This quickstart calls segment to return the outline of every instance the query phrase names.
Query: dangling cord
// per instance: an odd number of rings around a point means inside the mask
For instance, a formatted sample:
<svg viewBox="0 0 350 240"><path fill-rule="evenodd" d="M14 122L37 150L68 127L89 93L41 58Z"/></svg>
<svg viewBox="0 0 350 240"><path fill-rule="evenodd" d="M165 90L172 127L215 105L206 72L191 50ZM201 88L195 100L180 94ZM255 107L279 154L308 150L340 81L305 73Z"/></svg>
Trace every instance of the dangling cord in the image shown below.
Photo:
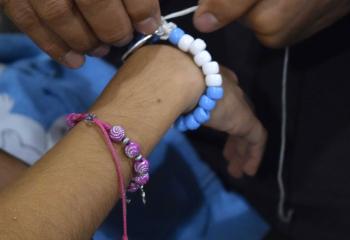
<svg viewBox="0 0 350 240"><path fill-rule="evenodd" d="M282 104L281 129L281 142L279 158L279 163L278 168L277 179L279 191L278 214L279 219L283 222L288 223L291 219L293 214L293 210L289 209L287 213L285 213L285 201L286 195L285 188L283 180L283 171L285 158L286 142L287 120L287 81L288 75L289 53L289 47L286 47L285 50L284 61L283 65L282 88L282 94L281 100Z"/></svg>
<svg viewBox="0 0 350 240"><path fill-rule="evenodd" d="M112 142L109 137L109 135L106 129L110 129L112 127L111 126L96 118L93 121L100 129L103 133L104 139L111 153L116 167L116 171L119 182L119 185L122 202L123 218L123 240L128 240L127 229L127 211L126 196L125 189L124 180L121 167L120 165L121 161L114 147Z"/></svg>
<svg viewBox="0 0 350 240"><path fill-rule="evenodd" d="M69 127L73 127L79 122L84 120L88 123L92 124L93 123L98 126L102 133L105 141L111 153L114 162L118 180L119 182L119 187L122 201L123 219L123 240L128 240L127 227L127 214L126 197L124 181L122 170L120 165L121 161L115 149L107 131L111 126L103 121L96 118L96 115L89 113L85 114L81 114L71 113L66 118Z"/></svg>

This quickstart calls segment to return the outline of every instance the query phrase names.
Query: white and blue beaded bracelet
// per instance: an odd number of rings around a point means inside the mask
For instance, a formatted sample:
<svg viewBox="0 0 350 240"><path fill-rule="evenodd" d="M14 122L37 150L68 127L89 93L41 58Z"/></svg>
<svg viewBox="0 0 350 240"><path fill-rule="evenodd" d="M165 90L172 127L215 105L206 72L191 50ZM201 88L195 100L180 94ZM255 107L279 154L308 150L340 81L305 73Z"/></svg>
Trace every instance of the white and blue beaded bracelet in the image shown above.
<svg viewBox="0 0 350 240"><path fill-rule="evenodd" d="M212 61L212 57L206 49L207 45L202 39L195 39L191 36L185 33L181 28L177 27L174 23L170 22L169 23L164 20L163 23L154 34L146 35L137 42L124 54L123 59L124 60L134 51L145 44L149 41L155 42L161 40L168 40L173 45L177 47L184 52L191 54L196 65L200 67L205 78L205 81L207 88L205 92L201 97L195 109L190 113L180 116L176 121L174 125L179 131L196 130L210 119L211 112L215 107L217 102L224 97L224 91L222 85L222 75L220 74L219 63Z"/></svg>

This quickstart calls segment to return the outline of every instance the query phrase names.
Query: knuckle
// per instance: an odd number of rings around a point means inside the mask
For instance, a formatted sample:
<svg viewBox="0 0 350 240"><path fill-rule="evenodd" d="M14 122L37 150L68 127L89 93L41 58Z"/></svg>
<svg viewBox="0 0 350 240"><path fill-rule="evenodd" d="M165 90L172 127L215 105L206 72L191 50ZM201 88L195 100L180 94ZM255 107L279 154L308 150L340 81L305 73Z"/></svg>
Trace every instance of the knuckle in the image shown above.
<svg viewBox="0 0 350 240"><path fill-rule="evenodd" d="M214 14L217 19L219 23L219 25L224 25L229 23L237 19L242 15L245 10L245 5L247 4L232 4L231 1L223 0L212 0L210 1L203 1L202 7L203 11L204 12L208 11L214 13Z"/></svg>
<svg viewBox="0 0 350 240"><path fill-rule="evenodd" d="M72 4L67 1L48 0L42 2L40 8L38 11L41 17L47 21L50 22L55 22L64 20L66 17L70 16L72 7Z"/></svg>
<svg viewBox="0 0 350 240"><path fill-rule="evenodd" d="M257 35L257 37L261 43L265 46L269 48L271 48L275 49L283 47L287 44L285 39L281 35L277 34L273 35Z"/></svg>
<svg viewBox="0 0 350 240"><path fill-rule="evenodd" d="M100 34L99 37L100 40L105 43L114 43L125 39L129 37L129 35L131 39L132 33L131 29L123 28L124 29L120 29L117 31L109 31L103 34Z"/></svg>
<svg viewBox="0 0 350 240"><path fill-rule="evenodd" d="M287 20L286 17L286 9L288 9L288 7L284 1L278 1L280 2L276 5L272 7L268 8L262 8L255 11L253 13L249 18L249 22L251 26L254 30L260 34L265 35L273 35L277 34L283 30Z"/></svg>
<svg viewBox="0 0 350 240"><path fill-rule="evenodd" d="M95 5L103 6L107 6L110 2L110 0L76 0L76 2L80 7L85 8L94 8L97 6Z"/></svg>
<svg viewBox="0 0 350 240"><path fill-rule="evenodd" d="M133 8L128 8L128 12L131 17L134 21L140 21L150 17L157 12L157 4L152 1L150 3L146 4L136 4L131 7Z"/></svg>
<svg viewBox="0 0 350 240"><path fill-rule="evenodd" d="M8 4L9 0L0 0L0 7L2 7Z"/></svg>
<svg viewBox="0 0 350 240"><path fill-rule="evenodd" d="M13 21L19 28L25 31L30 31L38 25L38 22L34 12L33 11L30 7L21 7L16 9L11 13L10 14Z"/></svg>
<svg viewBox="0 0 350 240"><path fill-rule="evenodd" d="M62 57L64 53L60 50L60 48L55 45L57 44L51 43L44 43L40 46L42 49L42 50L49 54L51 56L56 59L58 59Z"/></svg>
<svg viewBox="0 0 350 240"><path fill-rule="evenodd" d="M93 49L98 46L98 41L92 42L82 41L75 41L75 42L71 44L72 48L77 51L80 52L87 52ZM78 39L80 40L80 38Z"/></svg>
<svg viewBox="0 0 350 240"><path fill-rule="evenodd" d="M262 13L252 19L251 22L252 28L257 32L261 34L268 35L273 35L281 31L282 29L282 21L281 21L277 18L274 16L267 13L267 14Z"/></svg>

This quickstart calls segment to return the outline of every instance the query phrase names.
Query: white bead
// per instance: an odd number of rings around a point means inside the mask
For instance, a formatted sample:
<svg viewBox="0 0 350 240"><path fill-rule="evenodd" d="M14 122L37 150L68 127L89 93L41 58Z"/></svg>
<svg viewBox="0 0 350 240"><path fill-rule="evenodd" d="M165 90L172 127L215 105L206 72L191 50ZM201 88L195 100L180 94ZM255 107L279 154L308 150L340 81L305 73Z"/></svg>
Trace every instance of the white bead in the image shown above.
<svg viewBox="0 0 350 240"><path fill-rule="evenodd" d="M206 83L207 86L210 87L214 87L221 86L222 84L222 76L219 74L209 74L211 75L207 75L205 79Z"/></svg>
<svg viewBox="0 0 350 240"><path fill-rule="evenodd" d="M206 51L202 51L196 55L195 54L194 60L196 64L200 67L201 67L206 63L210 62L212 59L212 58L208 51L204 50Z"/></svg>
<svg viewBox="0 0 350 240"><path fill-rule="evenodd" d="M206 43L201 39L197 39L193 41L191 45L189 50L192 55L196 55L202 51L206 49Z"/></svg>
<svg viewBox="0 0 350 240"><path fill-rule="evenodd" d="M204 74L206 75L215 74L219 73L219 66L217 62L213 61L211 62L205 63L202 68Z"/></svg>
<svg viewBox="0 0 350 240"><path fill-rule="evenodd" d="M186 34L182 36L178 43L178 46L182 51L187 52L190 48L191 44L193 43L194 39L193 37L187 34Z"/></svg>

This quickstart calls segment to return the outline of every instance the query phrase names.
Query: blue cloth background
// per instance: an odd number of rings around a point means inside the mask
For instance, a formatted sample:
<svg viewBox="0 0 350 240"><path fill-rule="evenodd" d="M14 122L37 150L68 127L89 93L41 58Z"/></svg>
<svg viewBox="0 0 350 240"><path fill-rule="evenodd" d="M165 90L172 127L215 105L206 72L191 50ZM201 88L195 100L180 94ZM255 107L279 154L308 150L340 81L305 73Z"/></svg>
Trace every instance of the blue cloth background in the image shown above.
<svg viewBox="0 0 350 240"><path fill-rule="evenodd" d="M261 239L268 229L267 225L247 203L236 193L226 191L217 177L206 164L201 161L189 142L181 133L171 129L155 149L150 157L152 177L150 183L146 188L148 195L148 202L146 206L142 205L138 194L129 195L132 201L128 209L129 232L131 240L144 239L158 240L163 239L186 240L206 239L219 240L256 240ZM11 111L25 115L39 122L46 129L59 117L66 113L86 111L111 78L115 72L114 68L100 60L93 58L88 58L84 67L78 70L71 70L60 66L43 54L25 37L21 35L0 35L0 62L6 65L5 71L0 72L0 93L8 93L15 101L15 106ZM94 236L94 240L105 240L118 239L121 234L121 215L120 208L118 205Z"/></svg>
<svg viewBox="0 0 350 240"><path fill-rule="evenodd" d="M42 53L29 39L20 34L0 34L0 63L7 65L5 69L0 76L0 93L5 92L11 96L15 101L15 106L11 111L28 116L39 122L47 129L59 117L69 112L78 111L84 111L93 103L95 99L103 89L116 71L113 67L96 58L88 57L83 68L76 70L69 69L61 66L50 59L47 55Z"/></svg>

